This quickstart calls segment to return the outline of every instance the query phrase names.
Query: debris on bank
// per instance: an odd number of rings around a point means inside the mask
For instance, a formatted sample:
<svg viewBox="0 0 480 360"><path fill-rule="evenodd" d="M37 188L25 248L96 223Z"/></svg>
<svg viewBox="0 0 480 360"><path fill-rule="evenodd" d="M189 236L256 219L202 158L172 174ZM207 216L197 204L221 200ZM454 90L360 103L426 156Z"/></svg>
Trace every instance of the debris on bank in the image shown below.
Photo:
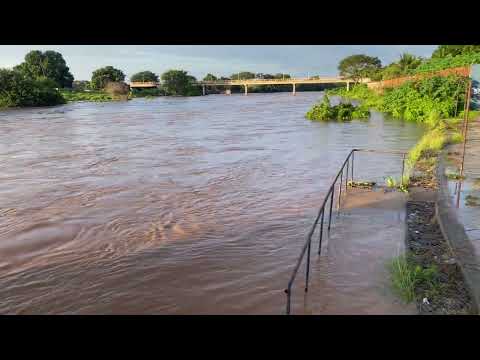
<svg viewBox="0 0 480 360"><path fill-rule="evenodd" d="M375 182L361 181L358 182L354 181L348 181L347 184L348 187L357 188L359 188L370 189L377 184Z"/></svg>

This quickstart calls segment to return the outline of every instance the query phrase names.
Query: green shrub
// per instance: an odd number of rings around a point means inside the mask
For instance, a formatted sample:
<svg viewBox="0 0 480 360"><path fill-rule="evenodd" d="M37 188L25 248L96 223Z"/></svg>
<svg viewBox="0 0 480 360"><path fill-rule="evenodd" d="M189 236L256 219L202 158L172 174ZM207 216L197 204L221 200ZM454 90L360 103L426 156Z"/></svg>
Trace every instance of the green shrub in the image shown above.
<svg viewBox="0 0 480 360"><path fill-rule="evenodd" d="M306 114L306 118L310 120L330 121L331 120L344 121L348 121L354 118L359 119L369 118L370 114L369 110L363 106L357 107L351 104L340 104L335 106L331 106L328 95L324 95L322 103L314 105Z"/></svg>
<svg viewBox="0 0 480 360"><path fill-rule="evenodd" d="M480 52L472 52L453 56L450 55L445 57L434 57L426 60L415 69L415 73L430 72L437 71L449 68L466 66L472 64L476 64L480 63Z"/></svg>
<svg viewBox="0 0 480 360"><path fill-rule="evenodd" d="M15 71L4 69L0 69L0 107L17 107L40 106L48 106L62 104L66 101L55 87L56 85L54 81L44 78L33 79L26 77L17 71Z"/></svg>
<svg viewBox="0 0 480 360"><path fill-rule="evenodd" d="M435 77L414 81L409 81L396 88L386 89L383 94L378 94L371 90L364 84L353 86L351 90L347 91L345 87L326 91L330 95L338 95L346 98L360 100L362 101L362 106L366 108L373 108L391 115L394 117L426 124L432 127L436 126L440 119L458 116L462 109L467 79L459 76L450 76L448 77Z"/></svg>
<svg viewBox="0 0 480 360"><path fill-rule="evenodd" d="M81 101L100 102L111 101L113 100L112 96L102 91L91 91L87 92L83 91L72 91L62 90L61 93L66 100L70 102L75 101Z"/></svg>

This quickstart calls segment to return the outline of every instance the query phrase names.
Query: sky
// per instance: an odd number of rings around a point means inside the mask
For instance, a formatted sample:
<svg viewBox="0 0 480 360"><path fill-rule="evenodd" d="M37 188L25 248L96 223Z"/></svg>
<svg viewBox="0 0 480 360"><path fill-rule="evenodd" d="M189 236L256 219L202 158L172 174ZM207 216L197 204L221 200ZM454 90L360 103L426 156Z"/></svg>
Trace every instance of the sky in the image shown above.
<svg viewBox="0 0 480 360"><path fill-rule="evenodd" d="M437 45L270 45L143 45L139 46L103 45L0 45L0 68L10 68L22 62L26 53L31 50L55 50L62 54L76 80L89 80L93 71L98 68L109 65L122 70L128 78L136 72L147 70L160 74L169 69L183 69L199 79L203 78L208 72L218 76L227 76L242 71L248 71L260 73L287 73L295 77L303 77L317 75L334 76L338 74L337 65L342 58L355 54L365 54L379 57L384 65L396 60L404 52L424 57L429 57Z"/></svg>

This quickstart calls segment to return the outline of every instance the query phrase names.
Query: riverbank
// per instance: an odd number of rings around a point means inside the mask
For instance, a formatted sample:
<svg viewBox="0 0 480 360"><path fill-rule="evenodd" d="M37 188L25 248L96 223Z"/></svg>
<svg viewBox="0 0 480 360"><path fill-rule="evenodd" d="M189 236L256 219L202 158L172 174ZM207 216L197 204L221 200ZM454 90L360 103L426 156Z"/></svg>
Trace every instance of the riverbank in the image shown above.
<svg viewBox="0 0 480 360"><path fill-rule="evenodd" d="M407 207L407 253L393 260L390 268L392 285L406 302L415 301L420 314L470 314L478 311L474 279L479 279L476 263L472 266L471 254L467 261L473 270L466 270L461 261L468 258L463 255L461 248L455 246L456 239L449 239L446 230L440 227L442 218L436 216L435 209L443 215L450 202L436 202L440 188L437 173L440 154L446 147L462 142L463 138L461 133L463 110L460 105L462 100L462 85L465 85L465 78L452 77L413 81L382 93L377 93L363 86L354 87L349 93L345 88L327 92L327 93L361 101L362 105L376 109L396 118L426 125L426 131L420 140L408 153L405 163L405 171L402 182L407 185L410 191ZM458 171L448 175L455 180L458 176ZM473 118L479 114L473 113L469 116ZM436 94L443 92L440 97Z"/></svg>
<svg viewBox="0 0 480 360"><path fill-rule="evenodd" d="M476 311L465 280L455 255L443 235L435 213L435 202L417 200L421 197L417 195L407 202L407 234L406 239L407 257L414 279L413 288L416 306L420 314L425 315L429 314L448 315L474 314Z"/></svg>

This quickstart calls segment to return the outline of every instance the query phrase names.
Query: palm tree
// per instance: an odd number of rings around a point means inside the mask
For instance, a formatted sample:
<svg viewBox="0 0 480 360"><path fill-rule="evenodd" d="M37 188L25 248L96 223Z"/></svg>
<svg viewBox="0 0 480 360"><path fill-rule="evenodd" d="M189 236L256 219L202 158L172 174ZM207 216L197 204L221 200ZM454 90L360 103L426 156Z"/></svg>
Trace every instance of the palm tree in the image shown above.
<svg viewBox="0 0 480 360"><path fill-rule="evenodd" d="M403 73L407 73L409 70L413 70L414 69L420 65L422 61L422 58L408 53L404 53L400 55L400 59L397 63L401 69Z"/></svg>

